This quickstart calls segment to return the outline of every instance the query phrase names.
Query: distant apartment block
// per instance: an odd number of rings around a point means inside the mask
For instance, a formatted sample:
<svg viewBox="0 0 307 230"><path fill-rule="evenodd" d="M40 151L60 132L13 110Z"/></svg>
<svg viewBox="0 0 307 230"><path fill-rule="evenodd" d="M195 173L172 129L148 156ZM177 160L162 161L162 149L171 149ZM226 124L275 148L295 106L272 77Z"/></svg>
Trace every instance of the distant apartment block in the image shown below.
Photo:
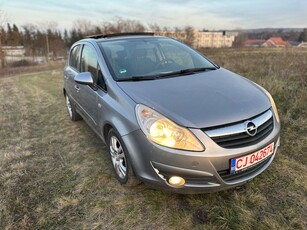
<svg viewBox="0 0 307 230"><path fill-rule="evenodd" d="M165 36L172 37L178 40L186 42L188 41L194 48L213 48L232 47L236 37L238 34L237 32L219 31L199 31L195 29L193 29L188 32L185 32L181 31L177 32L163 31L155 32L155 34Z"/></svg>
<svg viewBox="0 0 307 230"><path fill-rule="evenodd" d="M199 32L195 35L197 36L196 43L196 47L198 48L202 47L207 48L215 48L232 47L236 37L238 34L237 32L219 31L218 32L214 31L209 31L207 32Z"/></svg>
<svg viewBox="0 0 307 230"><path fill-rule="evenodd" d="M180 41L186 41L188 36L186 32L178 31L155 31L154 34L156 35L170 37Z"/></svg>

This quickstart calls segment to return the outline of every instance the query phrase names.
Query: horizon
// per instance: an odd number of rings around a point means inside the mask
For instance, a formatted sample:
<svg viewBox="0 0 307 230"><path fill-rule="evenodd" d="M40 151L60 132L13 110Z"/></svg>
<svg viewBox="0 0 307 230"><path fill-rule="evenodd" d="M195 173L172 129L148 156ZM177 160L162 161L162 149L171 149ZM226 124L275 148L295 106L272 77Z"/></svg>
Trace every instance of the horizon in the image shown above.
<svg viewBox="0 0 307 230"><path fill-rule="evenodd" d="M64 29L71 30L75 21L79 19L89 21L94 25L115 21L118 18L138 21L146 27L153 24L157 24L161 27L167 27L172 28L176 27L183 28L187 26L191 26L199 30L205 29L210 30L243 30L284 28L285 29L299 29L307 27L307 15L304 10L307 8L307 2L297 0L293 1L287 0L282 2L275 0L269 2L262 0L258 1L254 0L247 2L242 0L234 1L222 0L218 2L211 0L207 1L207 4L200 0L192 0L188 1L180 0L175 3L159 0L155 1L145 0L133 0L125 4L120 0L104 3L102 9L98 9L98 6L102 5L100 1L96 0L85 3L81 0L70 1L60 2L60 3L55 0L48 0L42 4L39 0L34 0L30 2L25 2L21 0L0 0L0 7L1 13L6 15L8 23L15 24L20 27L26 24L39 24L49 22L55 22L57 29L63 31ZM91 16L85 17L83 12L89 12ZM173 16L168 12L174 12Z"/></svg>

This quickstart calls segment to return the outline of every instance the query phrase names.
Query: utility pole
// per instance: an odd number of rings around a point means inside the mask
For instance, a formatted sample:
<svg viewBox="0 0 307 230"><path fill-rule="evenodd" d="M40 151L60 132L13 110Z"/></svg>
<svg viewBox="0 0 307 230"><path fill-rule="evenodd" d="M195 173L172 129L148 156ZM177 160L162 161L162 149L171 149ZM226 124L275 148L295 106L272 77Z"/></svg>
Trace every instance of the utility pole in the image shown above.
<svg viewBox="0 0 307 230"><path fill-rule="evenodd" d="M4 51L2 49L1 34L0 35L0 55L1 67L4 68L5 66L5 58Z"/></svg>
<svg viewBox="0 0 307 230"><path fill-rule="evenodd" d="M47 63L49 60L49 43L48 34L46 30L46 39L47 53Z"/></svg>

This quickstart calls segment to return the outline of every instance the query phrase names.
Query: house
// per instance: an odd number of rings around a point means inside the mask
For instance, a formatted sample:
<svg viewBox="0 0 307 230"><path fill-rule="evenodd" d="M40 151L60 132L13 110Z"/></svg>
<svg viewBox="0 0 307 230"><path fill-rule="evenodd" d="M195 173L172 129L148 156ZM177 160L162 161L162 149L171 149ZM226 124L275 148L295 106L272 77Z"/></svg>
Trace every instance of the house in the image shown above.
<svg viewBox="0 0 307 230"><path fill-rule="evenodd" d="M297 47L303 48L307 48L307 42L301 42Z"/></svg>
<svg viewBox="0 0 307 230"><path fill-rule="evenodd" d="M266 40L256 39L249 39L247 40L242 44L246 47L258 47L262 46L262 45L265 41Z"/></svg>
<svg viewBox="0 0 307 230"><path fill-rule="evenodd" d="M292 46L286 41L285 41L280 37L271 37L271 38L265 41L262 45L264 47L285 47Z"/></svg>

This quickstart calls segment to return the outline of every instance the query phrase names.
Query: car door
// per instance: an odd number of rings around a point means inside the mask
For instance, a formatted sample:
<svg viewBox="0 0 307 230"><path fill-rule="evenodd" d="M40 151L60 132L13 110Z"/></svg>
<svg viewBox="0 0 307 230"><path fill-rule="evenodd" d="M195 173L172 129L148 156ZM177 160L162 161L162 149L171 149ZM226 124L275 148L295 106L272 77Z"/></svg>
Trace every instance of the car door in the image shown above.
<svg viewBox="0 0 307 230"><path fill-rule="evenodd" d="M70 52L69 58L66 68L65 66L64 77L64 87L66 90L66 92L70 98L74 101L74 103L78 105L77 98L76 100L77 93L76 95L77 92L75 88L75 84L74 77L79 73L80 65L79 66L80 61L80 57L81 53L82 45L81 46L80 44L73 47L72 48Z"/></svg>
<svg viewBox="0 0 307 230"><path fill-rule="evenodd" d="M84 44L81 55L80 62L80 72L90 72L92 76L94 85L87 85L79 84L75 82L75 87L77 94L77 99L81 108L81 112L84 118L85 118L89 125L96 129L97 128L98 118L97 112L98 108L98 102L97 104L98 98L97 91L99 88L97 84L98 82L99 69L98 66L97 53L94 47L90 44Z"/></svg>

